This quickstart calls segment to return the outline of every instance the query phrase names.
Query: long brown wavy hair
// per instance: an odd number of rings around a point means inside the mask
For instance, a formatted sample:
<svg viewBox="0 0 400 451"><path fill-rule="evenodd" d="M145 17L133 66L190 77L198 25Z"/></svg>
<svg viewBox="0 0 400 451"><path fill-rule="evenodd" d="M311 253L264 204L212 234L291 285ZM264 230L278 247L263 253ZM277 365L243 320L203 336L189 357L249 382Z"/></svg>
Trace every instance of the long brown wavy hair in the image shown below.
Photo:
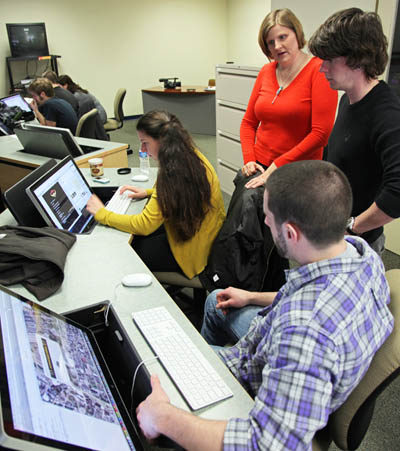
<svg viewBox="0 0 400 451"><path fill-rule="evenodd" d="M159 169L156 185L159 206L166 222L170 223L174 232L176 241L184 242L192 238L199 229L204 218L211 207L211 188L207 177L205 165L196 153L194 143L189 133L185 130L177 117L167 111L150 111L141 117L137 124L136 129L159 141L160 146L158 155Z"/></svg>

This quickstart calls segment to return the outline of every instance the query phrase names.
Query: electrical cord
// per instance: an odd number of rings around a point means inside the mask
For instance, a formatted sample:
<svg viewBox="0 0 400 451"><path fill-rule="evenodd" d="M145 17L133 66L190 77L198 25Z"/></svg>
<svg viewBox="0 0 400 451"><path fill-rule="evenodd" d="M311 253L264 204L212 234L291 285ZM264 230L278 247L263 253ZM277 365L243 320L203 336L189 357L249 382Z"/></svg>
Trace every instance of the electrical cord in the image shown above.
<svg viewBox="0 0 400 451"><path fill-rule="evenodd" d="M134 375L132 379L131 396L131 406L130 411L132 414L133 406L133 400L134 388L136 380L137 374L139 370L143 365L148 363L159 358L158 356L154 356L154 357L147 359L144 360L140 362L135 371Z"/></svg>
<svg viewBox="0 0 400 451"><path fill-rule="evenodd" d="M107 327L109 326L108 317L110 308L112 304L117 298L117 288L123 284L120 281L114 288L114 292L113 301L108 301L107 307L105 308L104 313L105 326Z"/></svg>

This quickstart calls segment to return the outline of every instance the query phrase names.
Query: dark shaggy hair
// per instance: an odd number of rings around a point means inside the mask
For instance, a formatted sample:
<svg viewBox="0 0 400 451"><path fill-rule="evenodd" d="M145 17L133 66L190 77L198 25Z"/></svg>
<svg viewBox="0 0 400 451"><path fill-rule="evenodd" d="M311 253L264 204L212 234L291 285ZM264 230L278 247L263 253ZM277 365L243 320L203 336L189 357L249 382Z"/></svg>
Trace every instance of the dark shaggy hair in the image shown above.
<svg viewBox="0 0 400 451"><path fill-rule="evenodd" d="M89 92L85 89L84 89L73 81L70 76L64 74L64 75L59 76L59 84L63 86L67 83L67 90L74 94L74 93L78 91L86 94Z"/></svg>
<svg viewBox="0 0 400 451"><path fill-rule="evenodd" d="M268 193L268 208L274 216L275 223L279 226L286 222L291 222L296 224L309 241L319 248L336 243L343 238L348 220L352 209L352 191L347 178L341 170L329 162L316 160L296 162L282 166L272 173L266 182L265 187Z"/></svg>
<svg viewBox="0 0 400 451"><path fill-rule="evenodd" d="M206 214L211 207L211 189L203 162L196 153L193 141L189 134L183 127L177 117L170 113L163 111L151 111L142 116L138 122L136 128L154 139L158 140L160 145L158 156L159 168L156 184L158 202L165 221L171 225L177 240L183 242L192 238L198 230Z"/></svg>
<svg viewBox="0 0 400 451"><path fill-rule="evenodd" d="M337 57L345 57L347 66L352 69L356 69L361 68L368 79L374 79L383 73L388 61L387 40L383 32L381 20L377 14L372 12L365 12L358 8L350 8L338 12L329 17L317 30L313 35L309 41L309 48L312 54L323 60L330 60Z"/></svg>

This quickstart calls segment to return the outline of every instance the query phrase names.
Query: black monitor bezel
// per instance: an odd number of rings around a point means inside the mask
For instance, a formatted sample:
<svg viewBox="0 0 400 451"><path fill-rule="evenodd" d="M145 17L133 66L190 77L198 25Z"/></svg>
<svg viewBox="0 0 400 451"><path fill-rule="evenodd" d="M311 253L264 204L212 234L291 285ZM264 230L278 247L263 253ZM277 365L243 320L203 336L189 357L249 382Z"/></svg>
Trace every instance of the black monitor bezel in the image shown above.
<svg viewBox="0 0 400 451"><path fill-rule="evenodd" d="M120 394L102 354L97 344L96 338L90 329L82 326L74 321L63 315L58 314L37 303L26 298L12 291L0 284L0 290L34 307L34 308L42 311L68 323L86 332L93 350L121 415L130 437L137 451L143 451L143 445L139 437L140 436L130 416L127 408ZM33 434L29 432L22 432L12 427L13 422L12 417L11 406L5 360L5 356L2 335L2 326L0 320L0 373L2 376L0 382L0 416L3 423L1 426L3 430L11 439L18 440L23 440L28 442L62 449L73 450L85 450L89 449L80 446L58 441Z"/></svg>
<svg viewBox="0 0 400 451"><path fill-rule="evenodd" d="M32 57L49 56L49 52L47 36L46 28L44 22L39 22L35 23L6 23L9 44L11 55L11 57L18 58L28 57ZM29 26L27 27L36 26L41 26L44 32L45 44L45 48L37 54L37 52L32 53L28 54L19 54L13 46L12 43L12 28L21 28Z"/></svg>

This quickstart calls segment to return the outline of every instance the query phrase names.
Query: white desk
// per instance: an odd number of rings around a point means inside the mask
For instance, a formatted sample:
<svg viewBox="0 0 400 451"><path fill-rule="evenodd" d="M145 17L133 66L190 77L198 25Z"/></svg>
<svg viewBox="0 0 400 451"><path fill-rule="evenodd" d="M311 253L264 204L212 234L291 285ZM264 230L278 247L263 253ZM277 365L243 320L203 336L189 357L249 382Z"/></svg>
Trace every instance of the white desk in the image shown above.
<svg viewBox="0 0 400 451"><path fill-rule="evenodd" d="M131 312L158 306L165 306L189 336L228 384L235 395L231 398L196 412L201 417L211 419L227 419L231 417L246 417L254 402L177 306L157 280L153 277L153 282L149 287L134 288L118 287L114 296L115 288L126 273L145 272L152 274L129 245L129 234L98 224L90 235L78 235L77 240L68 254L65 269L65 279L60 289L52 296L40 304L59 313L65 312L97 303L104 300L111 300L117 315L141 357L147 359L155 356L131 319ZM163 386L175 406L190 410L159 362L155 360L146 365L150 373L157 373L160 377ZM109 185L117 185L132 184L130 177L139 172L138 168L134 168L131 175L118 175L116 169L105 169L105 176L111 180ZM0 214L0 225L16 224L8 210ZM19 284L8 287L13 291L35 301L34 297ZM146 201L133 202L127 213L137 213L141 211ZM157 170L152 168L150 172L150 181L142 184L135 182L136 186L151 187L154 183ZM89 169L83 170L89 180Z"/></svg>
<svg viewBox="0 0 400 451"><path fill-rule="evenodd" d="M3 192L37 167L46 162L49 158L45 157L21 152L22 146L16 135L0 136L0 189ZM104 167L124 167L128 165L127 152L128 144L82 138L76 138L79 144L93 146L101 149L75 158L75 161L80 168L89 167L88 161L90 158L99 157L103 158Z"/></svg>

